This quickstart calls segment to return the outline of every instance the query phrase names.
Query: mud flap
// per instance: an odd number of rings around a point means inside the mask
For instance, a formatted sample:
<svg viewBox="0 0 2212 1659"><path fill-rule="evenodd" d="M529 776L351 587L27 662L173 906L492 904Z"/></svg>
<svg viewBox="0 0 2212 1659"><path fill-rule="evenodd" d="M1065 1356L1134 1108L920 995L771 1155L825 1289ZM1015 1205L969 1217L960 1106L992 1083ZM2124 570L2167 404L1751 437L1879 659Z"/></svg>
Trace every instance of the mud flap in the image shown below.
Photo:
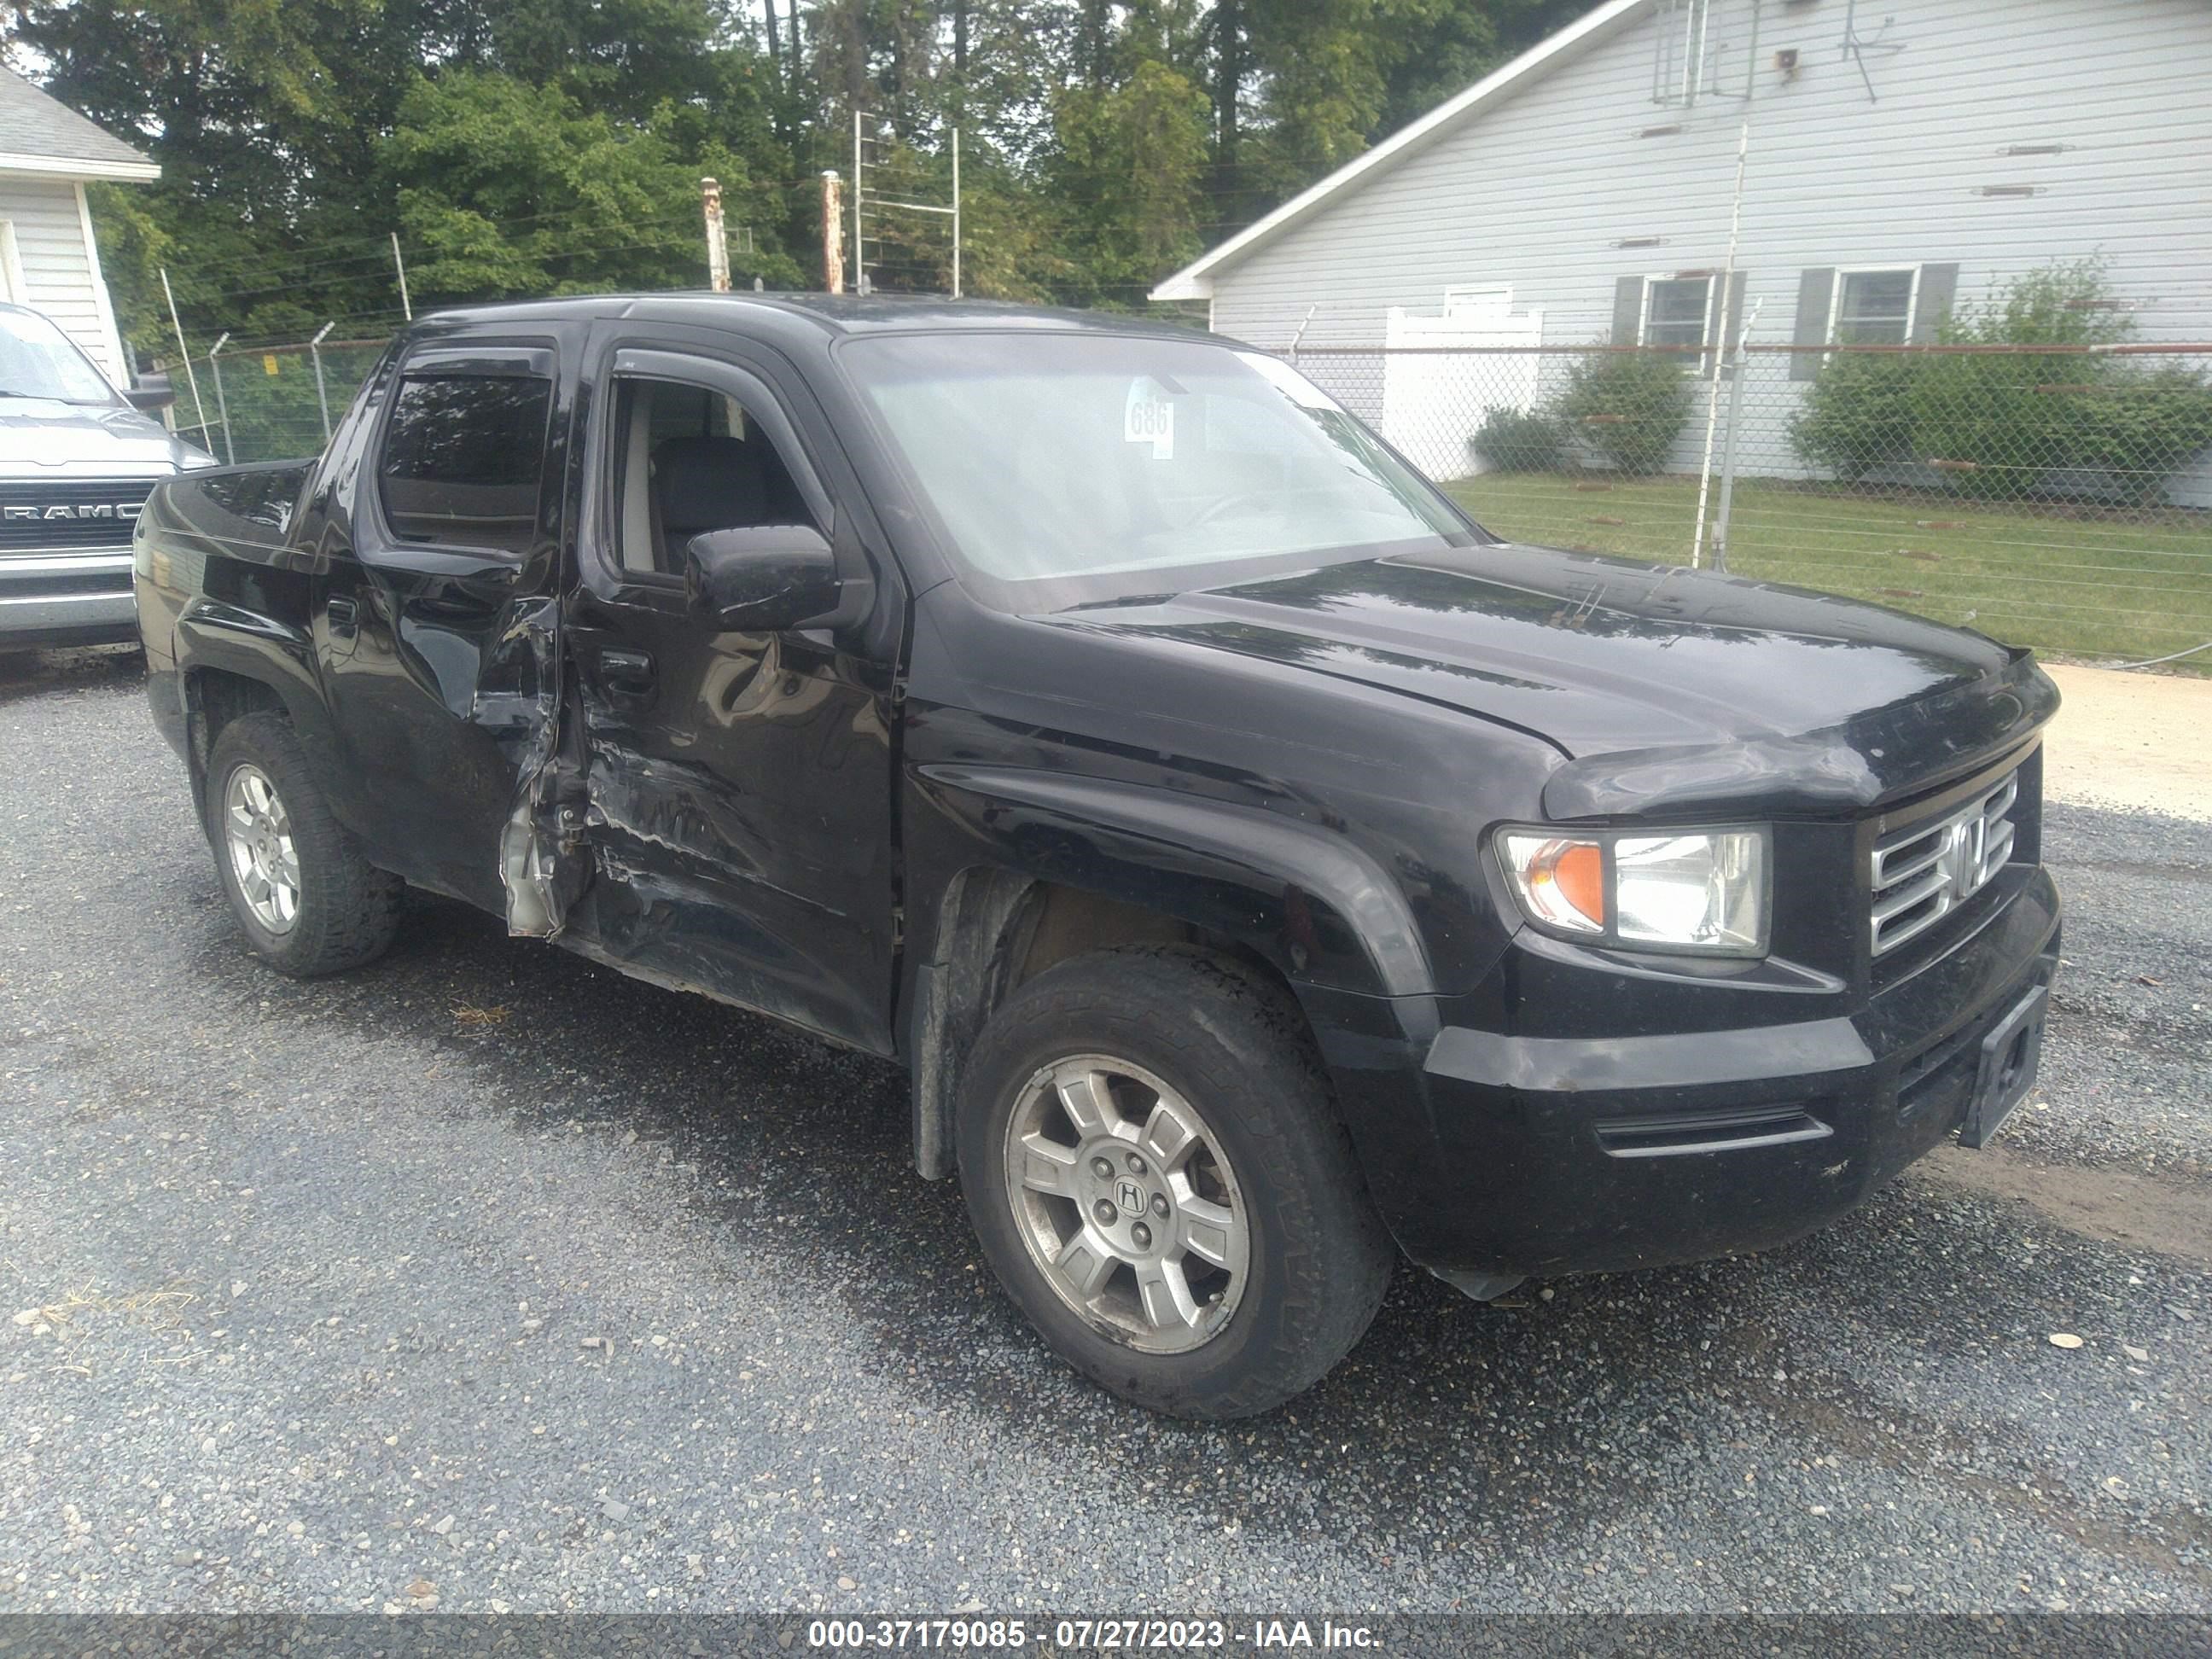
<svg viewBox="0 0 2212 1659"><path fill-rule="evenodd" d="M514 805L500 836L500 871L510 936L550 938L561 934L571 907L588 883L592 864L583 834L584 780L580 759L581 711L565 690L558 635L560 601L550 598L516 613L501 641L502 650L527 654L534 672L524 711L527 730L519 763Z"/></svg>

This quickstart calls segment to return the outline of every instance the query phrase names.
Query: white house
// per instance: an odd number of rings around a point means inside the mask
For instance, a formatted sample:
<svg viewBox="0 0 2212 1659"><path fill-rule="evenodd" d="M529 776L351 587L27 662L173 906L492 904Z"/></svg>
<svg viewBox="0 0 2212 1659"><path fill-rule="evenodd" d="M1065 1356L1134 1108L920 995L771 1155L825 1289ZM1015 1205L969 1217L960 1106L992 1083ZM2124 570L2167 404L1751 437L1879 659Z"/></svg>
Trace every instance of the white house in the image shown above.
<svg viewBox="0 0 2212 1659"><path fill-rule="evenodd" d="M33 307L60 325L119 387L130 385L130 371L100 267L84 184L92 179L151 180L159 177L158 165L13 72L0 68L0 299Z"/></svg>
<svg viewBox="0 0 2212 1659"><path fill-rule="evenodd" d="M1926 341L1945 310L2057 258L2102 255L2112 301L2127 309L2142 341L2212 343L2212 3L2179 0L1609 0L1158 285L1155 299L1209 301L1213 328L1268 348L1712 343L1730 315L1750 315L1753 343ZM1390 428L1449 371L1409 357L1369 373L1352 401ZM1813 352L1768 363L1776 380L1809 381L1822 359ZM1723 295L1747 117L1733 306Z"/></svg>

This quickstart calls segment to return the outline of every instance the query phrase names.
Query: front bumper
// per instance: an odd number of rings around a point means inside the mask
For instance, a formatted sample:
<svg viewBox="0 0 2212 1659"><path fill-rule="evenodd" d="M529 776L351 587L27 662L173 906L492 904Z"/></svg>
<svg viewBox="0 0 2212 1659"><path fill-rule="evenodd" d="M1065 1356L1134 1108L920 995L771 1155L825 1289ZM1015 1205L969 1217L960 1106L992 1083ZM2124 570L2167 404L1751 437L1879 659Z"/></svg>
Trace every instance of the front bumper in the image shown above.
<svg viewBox="0 0 2212 1659"><path fill-rule="evenodd" d="M137 632L132 585L132 556L128 548L39 552L0 556L0 647L84 644L136 640Z"/></svg>
<svg viewBox="0 0 2212 1659"><path fill-rule="evenodd" d="M2058 898L2046 872L2024 869L1962 938L1847 1014L1743 1030L1595 1037L1521 1038L1450 1022L1425 1039L1400 1011L1335 1009L1322 1044L1373 1194L1403 1249L1419 1264L1459 1279L1622 1269L1692 1261L1783 1243L1836 1218L1962 1126L1974 1102L1984 1038L2056 970Z"/></svg>

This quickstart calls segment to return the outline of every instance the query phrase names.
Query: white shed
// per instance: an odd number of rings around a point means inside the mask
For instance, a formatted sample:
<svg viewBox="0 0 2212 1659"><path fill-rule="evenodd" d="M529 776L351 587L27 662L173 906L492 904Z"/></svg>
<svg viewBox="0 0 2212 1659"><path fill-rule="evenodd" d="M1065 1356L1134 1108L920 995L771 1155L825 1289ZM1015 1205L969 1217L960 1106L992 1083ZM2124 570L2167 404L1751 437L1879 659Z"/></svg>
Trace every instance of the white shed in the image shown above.
<svg viewBox="0 0 2212 1659"><path fill-rule="evenodd" d="M131 373L100 267L84 185L96 179L150 181L159 177L159 165L13 72L0 68L0 299L29 307L45 314L67 331L118 386L128 387Z"/></svg>

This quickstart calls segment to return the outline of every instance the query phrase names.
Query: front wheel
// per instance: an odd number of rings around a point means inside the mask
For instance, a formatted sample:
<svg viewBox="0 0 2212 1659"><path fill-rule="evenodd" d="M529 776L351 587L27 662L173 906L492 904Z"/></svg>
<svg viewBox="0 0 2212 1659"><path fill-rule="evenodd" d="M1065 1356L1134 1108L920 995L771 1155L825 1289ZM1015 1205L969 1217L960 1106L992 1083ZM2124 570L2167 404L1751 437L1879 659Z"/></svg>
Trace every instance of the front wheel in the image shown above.
<svg viewBox="0 0 2212 1659"><path fill-rule="evenodd" d="M1312 1385L1359 1340L1380 1305L1395 1252L1365 1194L1351 1146L1292 1008L1272 988L1227 962L1192 949L1146 947L1102 951L1057 964L1023 987L992 1018L968 1063L958 1136L962 1186L985 1251L1002 1284L1048 1341L1078 1369L1132 1401L1179 1416L1224 1419L1267 1411Z"/></svg>

